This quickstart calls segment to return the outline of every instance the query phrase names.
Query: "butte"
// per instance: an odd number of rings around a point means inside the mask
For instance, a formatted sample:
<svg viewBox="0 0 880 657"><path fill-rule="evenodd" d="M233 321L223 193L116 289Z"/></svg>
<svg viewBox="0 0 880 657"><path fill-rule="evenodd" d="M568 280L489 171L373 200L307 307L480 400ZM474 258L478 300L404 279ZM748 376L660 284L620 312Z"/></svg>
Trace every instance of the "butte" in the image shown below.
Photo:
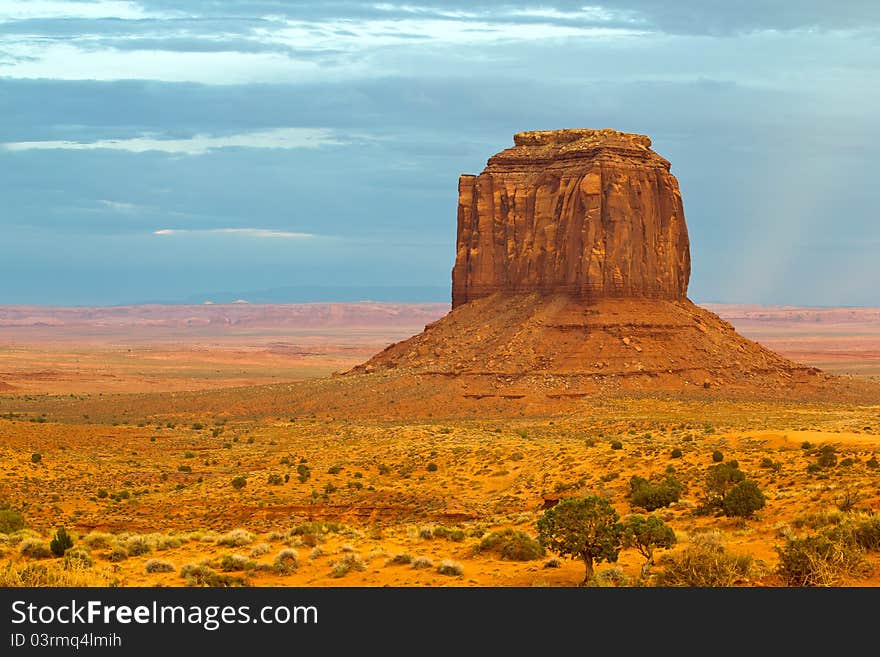
<svg viewBox="0 0 880 657"><path fill-rule="evenodd" d="M395 344L334 379L344 388L336 402L381 414L450 415L476 409L538 413L559 410L561 404L604 395L659 393L777 399L839 397L848 384L815 368L795 363L738 334L731 324L689 301L690 249L681 193L668 161L652 150L649 137L606 129L571 129L517 133L512 147L493 155L480 175L461 175L458 184L457 243L452 278L452 311L419 334Z"/></svg>

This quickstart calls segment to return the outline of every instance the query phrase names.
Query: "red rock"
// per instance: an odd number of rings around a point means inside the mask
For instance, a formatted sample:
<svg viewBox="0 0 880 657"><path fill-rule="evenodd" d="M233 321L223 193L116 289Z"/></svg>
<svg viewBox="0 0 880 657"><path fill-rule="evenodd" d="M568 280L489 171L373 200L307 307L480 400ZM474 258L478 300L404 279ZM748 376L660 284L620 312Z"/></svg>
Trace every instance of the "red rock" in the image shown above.
<svg viewBox="0 0 880 657"><path fill-rule="evenodd" d="M517 133L514 137L515 146L492 156L480 176L464 175L459 178L459 193L456 260L452 275L452 307L498 292L564 293L587 301L602 298L684 299L690 272L689 244L680 191L669 162L651 150L649 137L607 130L576 129Z"/></svg>

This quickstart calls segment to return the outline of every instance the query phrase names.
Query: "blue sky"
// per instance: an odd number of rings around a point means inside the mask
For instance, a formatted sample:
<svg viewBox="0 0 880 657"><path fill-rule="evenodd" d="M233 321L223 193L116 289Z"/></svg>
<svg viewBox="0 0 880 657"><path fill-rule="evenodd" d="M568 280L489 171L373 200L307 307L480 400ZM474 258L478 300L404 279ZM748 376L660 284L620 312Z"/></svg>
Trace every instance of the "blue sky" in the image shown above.
<svg viewBox="0 0 880 657"><path fill-rule="evenodd" d="M454 255L457 177L481 171L490 155L510 145L516 131L573 127L607 127L649 135L681 183L694 261L689 297L698 302L880 306L880 223L877 210L877 137L880 118L880 2L767 2L609 0L605 2L362 2L98 0L0 1L0 304L103 305L148 302L359 300L447 301Z"/></svg>

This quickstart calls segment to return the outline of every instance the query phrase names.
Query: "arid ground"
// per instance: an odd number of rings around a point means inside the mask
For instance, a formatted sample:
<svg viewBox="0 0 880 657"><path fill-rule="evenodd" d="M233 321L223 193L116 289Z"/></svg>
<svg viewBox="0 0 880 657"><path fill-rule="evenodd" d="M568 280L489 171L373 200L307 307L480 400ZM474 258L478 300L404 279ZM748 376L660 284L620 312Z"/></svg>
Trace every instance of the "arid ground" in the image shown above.
<svg viewBox="0 0 880 657"><path fill-rule="evenodd" d="M813 584L880 586L880 554L865 535L877 530L880 507L880 396L858 400L732 399L717 390L706 396L651 394L572 398L538 411L512 400L470 399L456 413L441 405L413 410L430 386L402 393L377 389L376 412L345 403L350 377L335 376L447 313L447 304L321 304L266 306L232 306L101 309L0 308L0 509L0 584L46 585L539 586L576 586L585 576L582 562L557 556L529 541L544 510L568 495L599 494L609 498L620 516L654 513L675 530L675 546L657 550L655 567L642 579L643 556L634 548L623 548L616 563L597 563L598 583L608 585L663 584L662 573L681 570L699 553L723 564L714 585L782 586L792 584L780 570L781 550L826 541L825 563L813 567ZM706 305L743 334L788 357L862 383L880 379L880 311L873 309L812 309ZM765 494L766 505L749 518L731 517L707 503L709 468L730 461ZM649 511L630 495L632 476L679 484L679 498ZM75 546L63 559L53 556L47 545L60 525L70 530ZM725 572L721 555L744 557ZM837 540L853 528L861 542Z"/></svg>

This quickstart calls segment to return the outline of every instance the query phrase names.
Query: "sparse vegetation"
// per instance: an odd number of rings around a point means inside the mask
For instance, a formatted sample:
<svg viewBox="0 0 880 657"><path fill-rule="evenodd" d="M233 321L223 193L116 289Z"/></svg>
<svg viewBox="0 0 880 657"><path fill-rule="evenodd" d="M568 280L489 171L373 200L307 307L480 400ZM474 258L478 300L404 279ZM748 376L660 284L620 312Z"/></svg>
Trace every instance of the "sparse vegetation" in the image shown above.
<svg viewBox="0 0 880 657"><path fill-rule="evenodd" d="M631 478L629 484L629 500L633 506L643 508L648 511L653 511L679 501L682 493L683 486L677 479L670 475L658 480L650 480L637 476Z"/></svg>
<svg viewBox="0 0 880 657"><path fill-rule="evenodd" d="M483 538L475 550L479 552L496 552L501 559L520 561L527 561L542 558L545 554L545 548L540 542L522 531L510 528L493 532Z"/></svg>
<svg viewBox="0 0 880 657"><path fill-rule="evenodd" d="M753 558L747 555L736 555L729 553L714 535L697 536L682 552L663 554L658 563L664 568L658 573L657 580L658 585L672 587L727 587L735 585L749 576L753 568Z"/></svg>

